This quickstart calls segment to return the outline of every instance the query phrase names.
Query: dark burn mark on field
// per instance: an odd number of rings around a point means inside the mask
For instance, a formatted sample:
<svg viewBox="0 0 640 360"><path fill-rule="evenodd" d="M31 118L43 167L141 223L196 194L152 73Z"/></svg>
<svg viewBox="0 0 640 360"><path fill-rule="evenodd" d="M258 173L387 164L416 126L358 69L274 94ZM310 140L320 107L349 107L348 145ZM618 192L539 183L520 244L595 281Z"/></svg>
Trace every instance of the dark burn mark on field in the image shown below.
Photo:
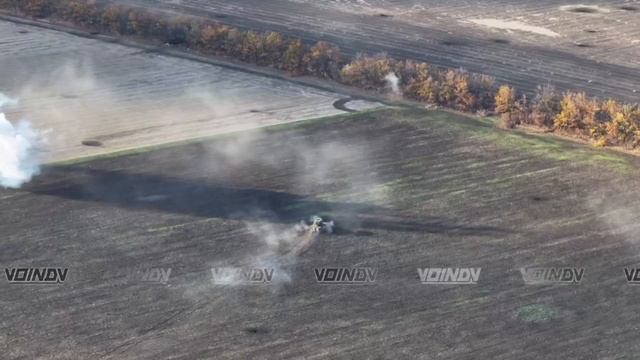
<svg viewBox="0 0 640 360"><path fill-rule="evenodd" d="M255 109L251 109L250 108L249 113L258 113L270 115L274 115L274 112L270 111ZM208 120L209 119L205 120L208 121Z"/></svg>
<svg viewBox="0 0 640 360"><path fill-rule="evenodd" d="M638 7L633 6L629 5L623 5L618 8L625 11L638 11Z"/></svg>
<svg viewBox="0 0 640 360"><path fill-rule="evenodd" d="M584 32L589 33L596 33L599 31L592 29L585 29Z"/></svg>
<svg viewBox="0 0 640 360"><path fill-rule="evenodd" d="M103 146L103 143L97 140L85 140L80 143L83 145L93 147L98 147Z"/></svg>
<svg viewBox="0 0 640 360"><path fill-rule="evenodd" d="M598 9L591 7L577 6L572 8L568 11L579 13L598 13L599 11Z"/></svg>
<svg viewBox="0 0 640 360"><path fill-rule="evenodd" d="M590 48L594 47L594 45L585 43L574 43L574 46L582 48Z"/></svg>
<svg viewBox="0 0 640 360"><path fill-rule="evenodd" d="M448 46L461 46L465 45L465 42L461 40L457 39L444 39L446 40L442 40L439 42L441 45Z"/></svg>
<svg viewBox="0 0 640 360"><path fill-rule="evenodd" d="M122 171L98 169L72 165L47 168L45 176L32 184L30 191L36 194L55 196L68 199L92 202L125 208L142 209L209 218L216 218L253 221L267 220L278 223L293 224L318 213L331 213L339 223L337 234L351 234L356 229L363 229L428 233L450 233L486 236L504 233L504 230L490 226L463 225L440 217L430 216L418 220L403 216L396 216L391 210L370 204L329 201L319 200L313 197L259 188L240 188L221 183L215 184L184 179L159 175L137 174ZM161 193L165 195L156 201L142 202L136 199Z"/></svg>
<svg viewBox="0 0 640 360"><path fill-rule="evenodd" d="M505 39L498 38L494 38L490 40L494 43L501 44L509 44L510 42L509 40Z"/></svg>
<svg viewBox="0 0 640 360"><path fill-rule="evenodd" d="M253 326L249 327L243 328L246 333L257 335L265 334L269 333L269 329L265 327L259 326Z"/></svg>
<svg viewBox="0 0 640 360"><path fill-rule="evenodd" d="M387 18L392 17L394 16L384 13L379 13L375 15L378 17Z"/></svg>

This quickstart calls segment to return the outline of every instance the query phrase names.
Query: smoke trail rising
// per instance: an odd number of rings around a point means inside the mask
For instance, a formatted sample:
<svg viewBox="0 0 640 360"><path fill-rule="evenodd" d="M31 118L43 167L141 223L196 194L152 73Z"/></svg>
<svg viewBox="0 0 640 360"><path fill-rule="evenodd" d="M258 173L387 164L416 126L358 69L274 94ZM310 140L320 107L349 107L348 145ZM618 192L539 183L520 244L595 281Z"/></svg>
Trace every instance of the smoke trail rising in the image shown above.
<svg viewBox="0 0 640 360"><path fill-rule="evenodd" d="M386 75L384 79L385 79L388 85L391 89L394 95L398 95L398 96L402 95L399 85L399 80L400 80L395 73L391 72Z"/></svg>
<svg viewBox="0 0 640 360"><path fill-rule="evenodd" d="M20 122L14 127L6 118L4 113L0 112L0 185L1 187L10 188L18 188L26 182L30 181L33 176L39 174L39 163L36 150L37 145L40 141L38 135L31 127L30 123L25 121ZM0 111L4 105L15 105L18 101L8 97L0 92Z"/></svg>

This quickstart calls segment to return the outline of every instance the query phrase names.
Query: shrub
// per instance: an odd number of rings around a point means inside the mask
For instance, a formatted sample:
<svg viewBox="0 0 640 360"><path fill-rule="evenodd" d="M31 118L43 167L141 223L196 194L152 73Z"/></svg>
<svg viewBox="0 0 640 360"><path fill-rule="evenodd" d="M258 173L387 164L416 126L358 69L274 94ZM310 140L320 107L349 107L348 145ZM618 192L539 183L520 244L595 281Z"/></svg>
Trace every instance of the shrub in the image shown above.
<svg viewBox="0 0 640 360"><path fill-rule="evenodd" d="M263 54L260 55L260 59L259 63L274 66L279 67L282 62L283 54L285 51L286 44L284 39L282 35L276 32L270 32L265 35L264 39Z"/></svg>
<svg viewBox="0 0 640 360"><path fill-rule="evenodd" d="M599 120L602 122L606 122L611 121L615 118L618 113L622 113L624 110L624 106L616 101L611 99L601 102L599 108Z"/></svg>
<svg viewBox="0 0 640 360"><path fill-rule="evenodd" d="M531 114L530 118L532 123L537 126L551 128L554 124L554 120L561 111L561 99L553 86L538 86L536 94L531 107Z"/></svg>
<svg viewBox="0 0 640 360"><path fill-rule="evenodd" d="M504 85L499 88L497 93L495 97L495 111L500 114L509 113L513 112L516 107L516 93L515 89L506 85Z"/></svg>
<svg viewBox="0 0 640 360"><path fill-rule="evenodd" d="M583 133L586 130L590 130L597 127L598 123L596 115L598 111L598 105L595 100L587 98L585 93L578 93L566 92L564 95L560 105L561 109L560 113L555 117L554 126L559 129Z"/></svg>
<svg viewBox="0 0 640 360"><path fill-rule="evenodd" d="M0 0L0 8L7 10L13 11L16 14L19 9L20 0Z"/></svg>
<svg viewBox="0 0 640 360"><path fill-rule="evenodd" d="M224 51L228 35L229 35L230 29L228 26L222 25L216 25L208 24L200 27L197 43L198 48L206 52L213 53L218 53Z"/></svg>
<svg viewBox="0 0 640 360"><path fill-rule="evenodd" d="M486 75L476 74L472 74L470 77L470 91L476 99L476 104L477 108L484 110L493 110L495 107L495 96L496 92L495 83L495 78Z"/></svg>
<svg viewBox="0 0 640 360"><path fill-rule="evenodd" d="M54 0L24 0L22 1L18 1L18 5L21 11L30 16L38 18L43 18L53 15L58 5L58 1Z"/></svg>
<svg viewBox="0 0 640 360"><path fill-rule="evenodd" d="M99 11L94 0L93 1L69 0L65 5L62 11L62 17L67 21L85 26L94 27L99 24Z"/></svg>
<svg viewBox="0 0 640 360"><path fill-rule="evenodd" d="M507 128L511 128L515 127L517 119L517 110L516 93L515 89L509 86L503 85L499 89L495 97L495 110L501 117L501 121L503 126Z"/></svg>
<svg viewBox="0 0 640 360"><path fill-rule="evenodd" d="M471 93L470 82L470 78L468 73L461 71L457 71L456 74L453 87L455 98L454 103L454 107L459 110L466 111L471 111L475 109L476 105L476 100L475 96Z"/></svg>
<svg viewBox="0 0 640 360"><path fill-rule="evenodd" d="M125 8L121 5L109 5L103 13L101 21L103 30L116 34L125 34L127 30L128 13Z"/></svg>
<svg viewBox="0 0 640 360"><path fill-rule="evenodd" d="M419 63L412 60L404 60L406 61L396 62L396 67L395 71L401 80L401 85L404 95L410 98L418 100L429 101L432 103L437 103L438 91L437 81L432 78L432 67L423 62ZM435 91L435 93L431 95L431 91ZM420 93L422 89L423 95L420 95Z"/></svg>
<svg viewBox="0 0 640 360"><path fill-rule="evenodd" d="M224 54L243 59L243 51L244 33L239 30L235 28L230 28L226 34L226 38L224 39L223 52Z"/></svg>
<svg viewBox="0 0 640 360"><path fill-rule="evenodd" d="M440 90L440 84L430 76L426 79L421 81L416 81L416 88L417 98L422 101L432 104L439 104L440 102L439 98Z"/></svg>
<svg viewBox="0 0 640 360"><path fill-rule="evenodd" d="M613 119L606 124L606 134L610 143L617 145L623 145L625 146L630 145L635 147L638 139L637 135L640 129L638 128L640 117L640 112L637 107L626 106L614 115Z"/></svg>
<svg viewBox="0 0 640 360"><path fill-rule="evenodd" d="M385 78L388 74L392 72L394 67L393 61L385 55L381 55L374 57L367 57L361 55L343 67L340 73L342 81L347 84L356 86L363 89L380 91L385 88L387 82Z"/></svg>
<svg viewBox="0 0 640 360"><path fill-rule="evenodd" d="M516 106L514 111L515 123L517 125L530 123L530 116L531 112L529 100L524 93L516 103Z"/></svg>
<svg viewBox="0 0 640 360"><path fill-rule="evenodd" d="M444 73L444 75L439 82L440 86L439 87L438 101L443 105L449 106L453 106L456 98L456 90L457 74L455 70L449 70Z"/></svg>
<svg viewBox="0 0 640 360"><path fill-rule="evenodd" d="M125 29L122 33L147 37L154 37L158 35L159 31L157 31L158 26L158 22L156 17L146 12L138 11L134 9L129 9L127 13L127 21Z"/></svg>
<svg viewBox="0 0 640 360"><path fill-rule="evenodd" d="M338 79L341 59L341 54L339 49L323 41L319 41L307 51L303 58L303 62L307 73L313 75L318 76L323 78Z"/></svg>
<svg viewBox="0 0 640 360"><path fill-rule="evenodd" d="M252 31L248 31L243 34L240 46L241 48L241 59L247 62L258 64L258 60L260 55L264 53L264 39L262 35L256 32Z"/></svg>
<svg viewBox="0 0 640 360"><path fill-rule="evenodd" d="M161 41L165 43L174 44L189 44L193 43L193 30L192 26L194 25L187 17L177 17L175 18L171 17L160 23L162 25L160 29L161 33Z"/></svg>
<svg viewBox="0 0 640 360"><path fill-rule="evenodd" d="M576 102L574 98L574 94L570 93L565 93L561 102L561 111L556 117L554 121L554 127L562 129L579 128L580 117L581 115Z"/></svg>
<svg viewBox="0 0 640 360"><path fill-rule="evenodd" d="M303 43L299 38L294 40L290 41L284 54L281 67L283 69L294 75L299 75L303 73L303 55L305 51Z"/></svg>

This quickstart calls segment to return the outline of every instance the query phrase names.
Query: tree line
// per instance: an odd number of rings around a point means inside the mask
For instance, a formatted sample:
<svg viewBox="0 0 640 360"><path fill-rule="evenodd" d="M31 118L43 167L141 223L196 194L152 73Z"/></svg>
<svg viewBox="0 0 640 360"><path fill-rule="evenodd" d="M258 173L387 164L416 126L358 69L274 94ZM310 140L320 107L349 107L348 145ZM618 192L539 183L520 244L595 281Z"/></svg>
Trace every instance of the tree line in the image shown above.
<svg viewBox="0 0 640 360"><path fill-rule="evenodd" d="M243 30L217 22L191 16L178 16L157 10L93 0L0 0L0 8L18 15L49 19L92 30L123 36L131 36L185 47L200 53L232 58L260 66L268 66L286 71L293 75L309 75L332 80L366 90L379 92L388 91L387 75L393 72L398 78L402 96L413 100L466 112L499 113L503 127L510 128L525 124L593 140L597 146L613 145L634 148L640 146L640 107L610 99L604 100L588 97L585 93L568 91L561 94L551 86L540 86L535 95L530 98L508 85L497 86L493 78L486 75L470 73L462 69L445 69L423 62L393 59L384 54L371 55L361 54L351 58L344 55L338 47L323 41L307 45L301 39L286 37L279 33Z"/></svg>
<svg viewBox="0 0 640 360"><path fill-rule="evenodd" d="M500 114L502 123L505 127L512 128L520 124L532 125L552 131L556 131L586 139L591 139L595 145L600 147L613 145L629 148L637 148L640 144L640 107L636 104L625 104L613 99L603 100L589 97L583 92L574 92L568 91L561 94L550 86L539 87L534 98L530 102L525 95L518 95L513 87L504 85L499 88L495 98L496 104L496 111Z"/></svg>

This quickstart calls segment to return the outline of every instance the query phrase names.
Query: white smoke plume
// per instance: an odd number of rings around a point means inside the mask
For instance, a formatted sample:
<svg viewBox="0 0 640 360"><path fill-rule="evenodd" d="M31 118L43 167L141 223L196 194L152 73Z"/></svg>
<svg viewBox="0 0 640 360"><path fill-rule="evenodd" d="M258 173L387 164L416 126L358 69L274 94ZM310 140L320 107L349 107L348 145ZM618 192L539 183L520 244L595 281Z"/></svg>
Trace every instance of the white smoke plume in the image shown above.
<svg viewBox="0 0 640 360"><path fill-rule="evenodd" d="M8 121L4 113L0 112L0 185L1 187L10 188L18 188L26 182L30 181L33 176L38 174L40 170L37 152L37 148L40 141L40 137L37 132L33 130L29 122L21 121L15 126ZM15 105L17 101L6 96L0 92L0 111L6 105Z"/></svg>
<svg viewBox="0 0 640 360"><path fill-rule="evenodd" d="M278 287L292 282L291 270L298 260L299 255L308 249L317 239L320 235L311 231L311 226L304 220L295 225L276 224L266 220L262 221L243 221L250 234L259 241L259 247L249 253L237 263L247 265L238 267L230 267L228 262L218 262L213 264L212 269L222 269L217 276L217 281L227 286L247 285L246 280L240 271L224 271L231 269L239 270L256 269L267 270L273 274L271 284L276 285L274 289L278 290ZM333 233L334 221L321 222L322 228L320 232L326 234ZM308 221L313 223L313 217Z"/></svg>
<svg viewBox="0 0 640 360"><path fill-rule="evenodd" d="M400 90L399 81L400 80L395 73L391 72L384 77L387 83L387 84L391 89L394 95L400 96L402 94Z"/></svg>
<svg viewBox="0 0 640 360"><path fill-rule="evenodd" d="M123 149L131 146L157 143L159 139L178 140L184 137L201 136L197 130L216 128L221 132L244 130L248 125L243 122L233 123L223 120L228 116L246 113L242 106L247 106L241 95L227 89L219 90L215 87L207 85L152 86L153 93L139 92L138 87L145 88L158 81L162 84L163 79L144 79L147 83L122 78L100 69L100 62L91 57L74 60L56 60L41 69L20 69L11 81L6 81L21 103L10 112L20 118L27 118L39 129L54 129L47 137L47 152L42 154L42 163L77 158L99 152ZM103 149L85 146L84 140L95 140ZM151 77L154 73L147 72L134 75L141 77Z"/></svg>
<svg viewBox="0 0 640 360"><path fill-rule="evenodd" d="M276 284L291 283L291 275L287 269L287 267L295 262L294 254L290 252L290 256L286 256L285 252L302 240L294 227L279 226L266 221L264 222L245 222L248 231L262 242L264 246L253 258L252 262L258 264L265 264L274 269L275 273L274 279Z"/></svg>
<svg viewBox="0 0 640 360"><path fill-rule="evenodd" d="M637 193L624 191L625 192L619 193L610 189L624 189L625 184L615 184L613 181L610 188L594 191L588 196L586 201L590 210L594 212L597 216L598 221L606 225L610 234L622 237L628 244L640 250L640 241L637 236L640 226L640 198Z"/></svg>

